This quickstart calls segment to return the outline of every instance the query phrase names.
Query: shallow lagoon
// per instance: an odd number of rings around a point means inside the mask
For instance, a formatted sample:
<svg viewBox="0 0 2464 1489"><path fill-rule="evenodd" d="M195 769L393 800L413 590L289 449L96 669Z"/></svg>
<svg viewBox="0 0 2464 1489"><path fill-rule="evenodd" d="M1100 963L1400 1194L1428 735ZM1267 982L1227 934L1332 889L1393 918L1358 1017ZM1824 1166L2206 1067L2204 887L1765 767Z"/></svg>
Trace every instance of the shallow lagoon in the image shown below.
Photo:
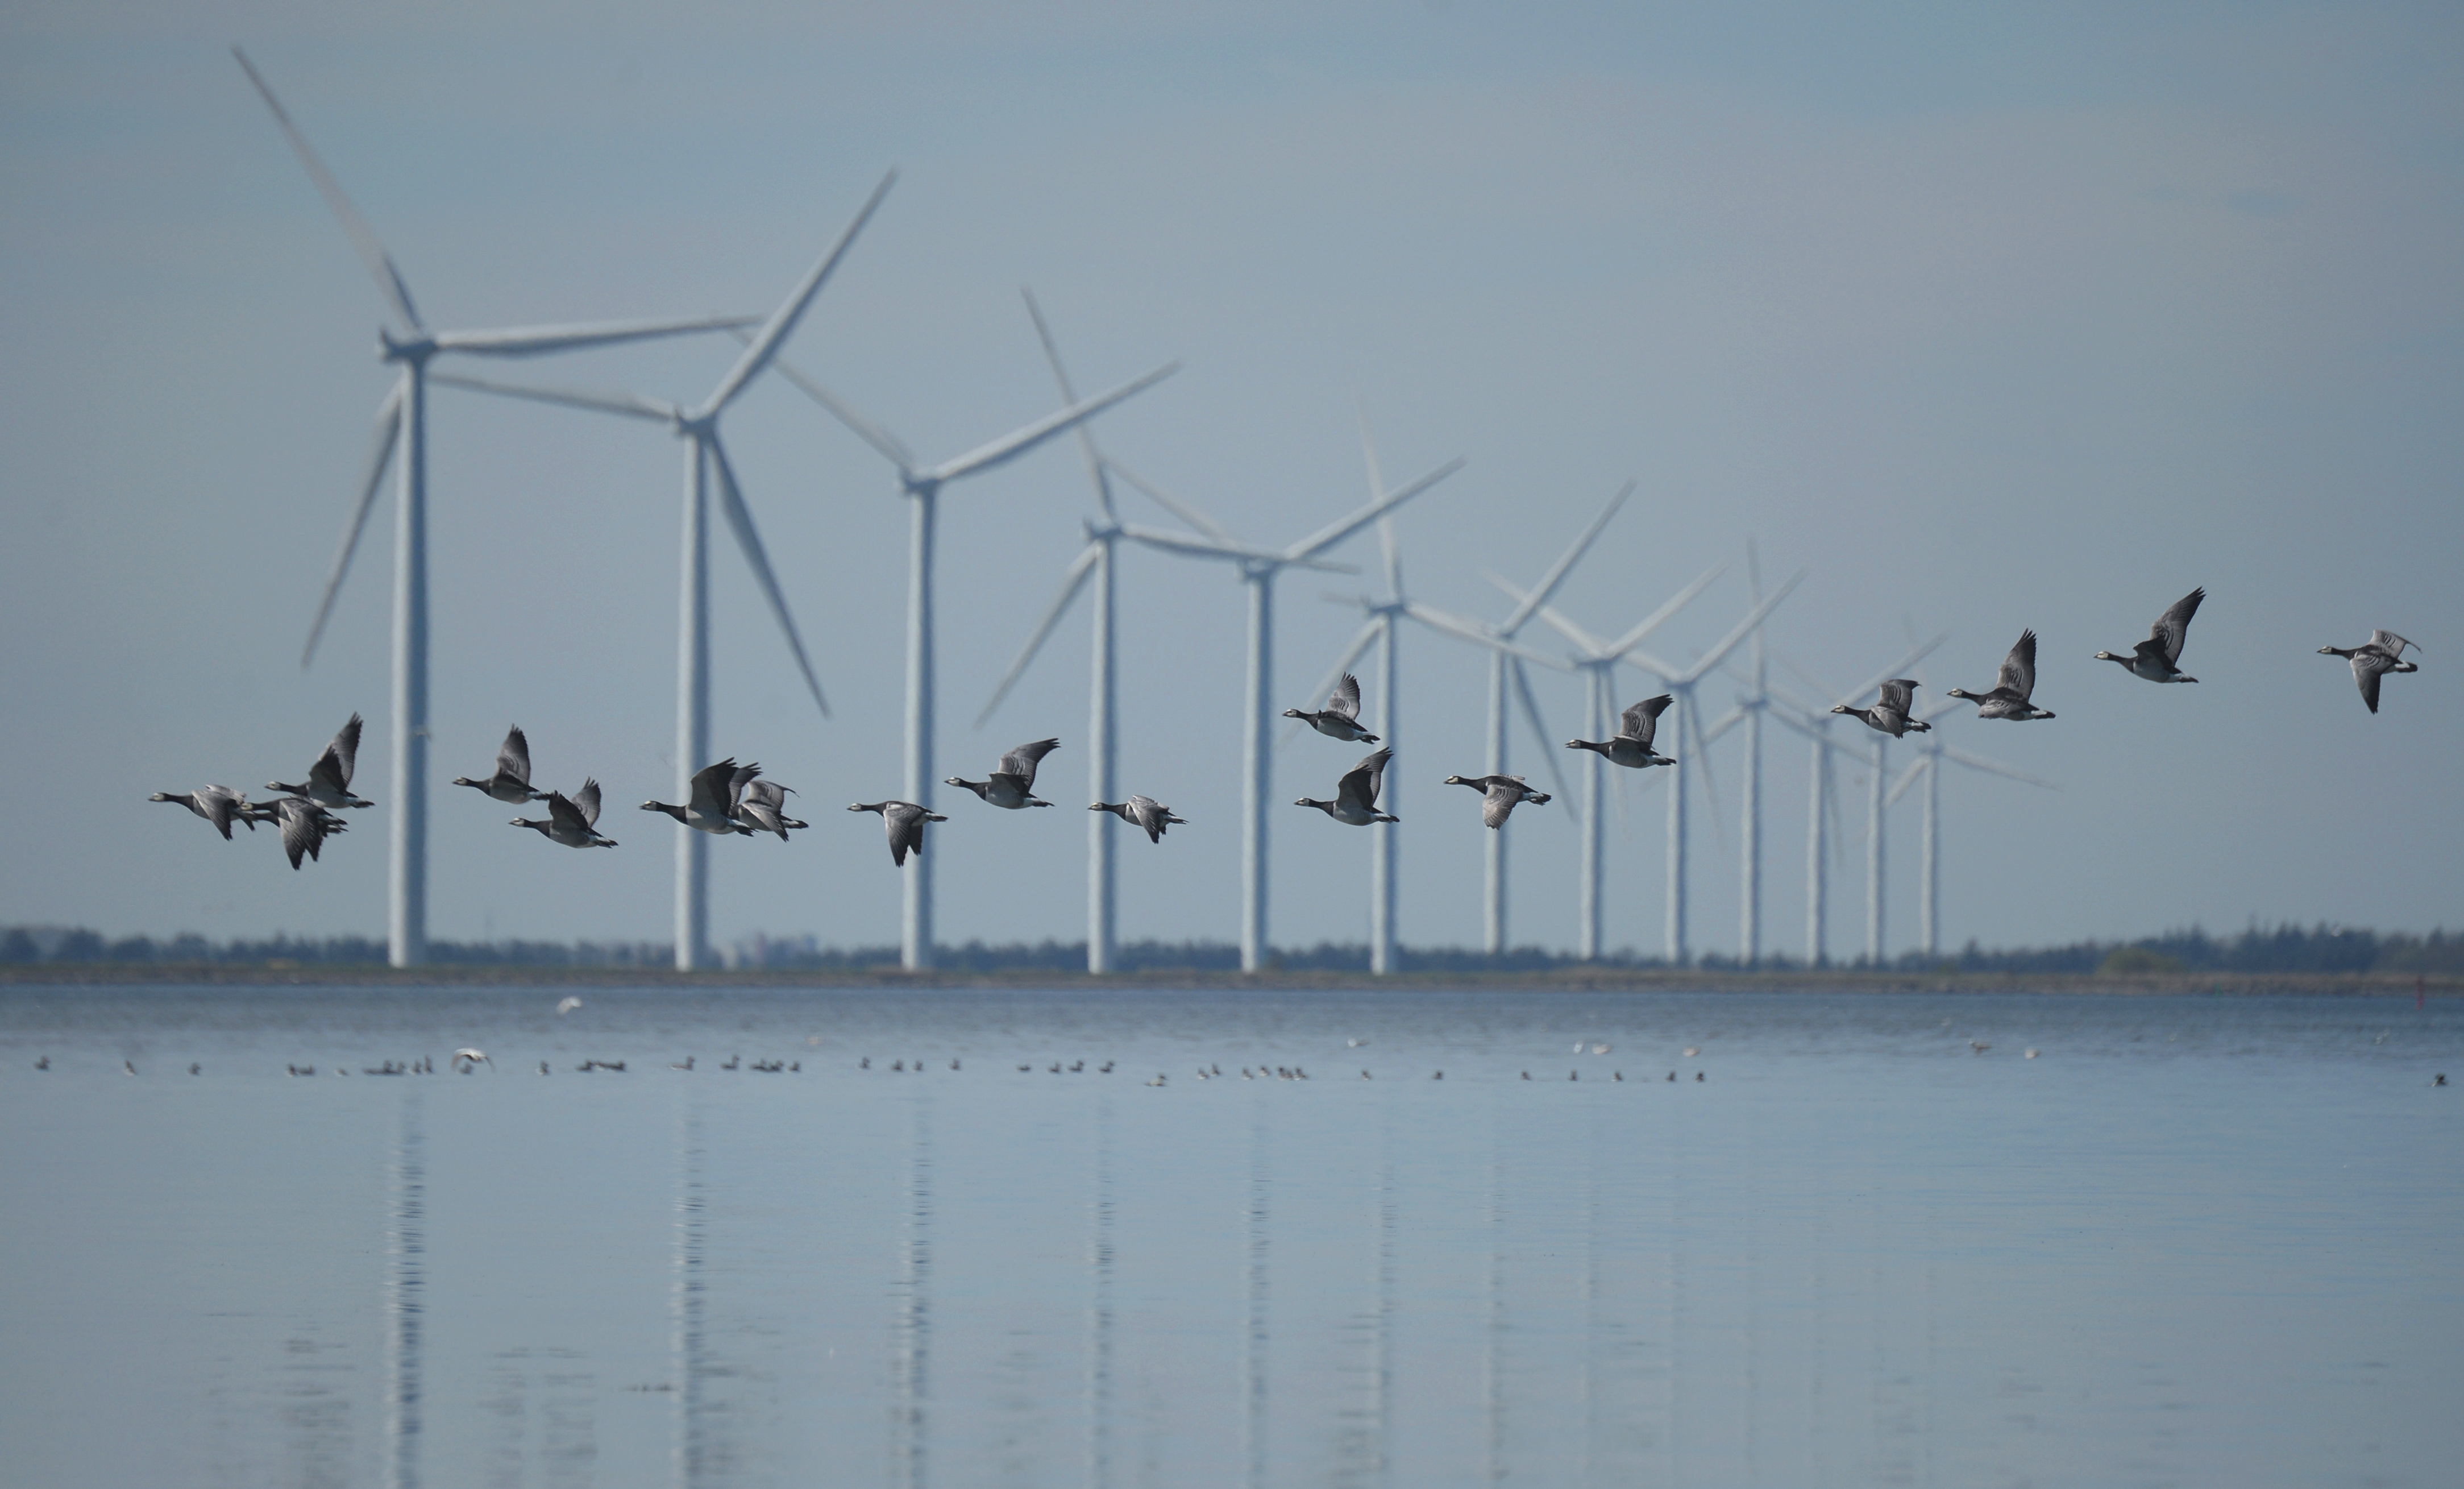
<svg viewBox="0 0 2464 1489"><path fill-rule="evenodd" d="M828 1484L2453 1484L2464 1469L2464 1007L2406 1001L1747 993L1265 993L593 989L560 1018L557 989L0 989L1 1418L12 1483L465 1485ZM442 1068L462 1043L495 1060L467 1078ZM1242 1067L1305 1068L1309 1079L1241 1079ZM363 1075L427 1056L435 1076Z"/></svg>

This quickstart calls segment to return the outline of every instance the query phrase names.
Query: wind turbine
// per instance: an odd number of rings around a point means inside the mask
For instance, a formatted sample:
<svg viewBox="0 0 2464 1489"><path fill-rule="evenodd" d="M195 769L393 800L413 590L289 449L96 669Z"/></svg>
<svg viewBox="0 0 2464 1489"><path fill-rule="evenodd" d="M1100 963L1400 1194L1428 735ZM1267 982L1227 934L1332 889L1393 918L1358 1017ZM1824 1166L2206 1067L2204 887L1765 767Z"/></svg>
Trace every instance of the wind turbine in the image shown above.
<svg viewBox="0 0 2464 1489"><path fill-rule="evenodd" d="M234 45L232 54L269 107L317 189L375 279L395 325L380 328L380 360L399 366L398 383L383 401L359 501L334 560L300 663L309 666L397 445L401 451L395 529L390 750L392 815L388 857L388 959L396 967L421 965L426 959L428 676L427 522L427 368L430 358L445 353L508 357L539 355L746 324L752 318L723 317L455 331L431 329L419 316L404 278L376 235L247 56Z"/></svg>
<svg viewBox="0 0 2464 1489"><path fill-rule="evenodd" d="M1671 966L1690 965L1690 948L1687 938L1687 760L1700 755L1706 793L1711 789L1707 743L1693 690L1763 623L1807 575L1802 568L1771 596L1754 601L1746 616L1720 641L1684 668L1676 667L1639 650L1639 642L1626 642L1610 655L1653 675L1673 697L1677 715L1669 804L1665 934L1666 959ZM1597 655L1598 642L1551 609L1543 606L1540 615L1568 638ZM1707 575L1683 596L1688 598L1711 577Z"/></svg>
<svg viewBox="0 0 2464 1489"><path fill-rule="evenodd" d="M1125 534L1115 508L1107 458L1095 445L1091 430L1082 422L1075 431L1101 515L1086 524L1088 544L1066 572L1059 591L975 721L979 728L997 709L1081 590L1094 583L1089 735L1089 793L1094 802L1114 799L1117 751L1114 568L1118 540ZM1111 971L1117 951L1114 815L1090 811L1088 964L1090 974ZM1053 340L1031 292L1023 292L1063 398L1073 403L1077 399ZM1198 544L1213 556L1239 559L1271 559L1278 556L1269 550L1249 548L1221 538L1203 539L1182 536L1178 552Z"/></svg>
<svg viewBox="0 0 2464 1489"><path fill-rule="evenodd" d="M1572 670L1569 663L1515 644L1512 637L1536 606L1521 606L1498 626L1431 608L1403 595L1400 584L1399 544L1393 543L1389 519L1380 519L1380 540L1388 543L1388 595L1383 602L1364 596L1353 600L1368 617L1335 665L1308 697L1326 697L1371 645L1390 633L1399 619L1412 619L1442 634L1472 643L1486 652L1489 663L1489 722L1486 775L1506 770L1507 680L1510 672L1520 700L1559 796L1566 796L1565 783L1522 665L1528 661L1561 671ZM1485 867L1485 949L1492 956L1505 950L1506 922L1504 832L1484 833ZM1544 598L1554 589L1634 486L1630 482L1546 575L1536 592ZM1392 865L1374 858L1386 877L1373 876L1373 904L1385 904L1384 924L1392 929ZM1385 971L1392 963L1393 942L1375 935L1377 917L1373 913L1373 971ZM1382 687L1381 726L1392 732L1396 703L1391 685ZM1393 825L1377 824L1372 833L1392 833ZM1384 663L1391 677L1395 662L1390 649ZM1297 723L1287 731L1287 740L1303 727ZM1390 806L1394 783L1386 785Z"/></svg>
<svg viewBox="0 0 2464 1489"><path fill-rule="evenodd" d="M1884 783L1887 776L1887 736L1877 734L1869 753L1840 744L1830 738L1831 704L1814 705L1793 697L1785 698L1789 707L1777 711L1784 723L1814 741L1815 759L1813 813L1809 826L1809 966L1827 961L1825 913L1827 869L1819 841L1831 805L1828 751L1838 751L1872 770L1868 793L1866 958L1869 965L1881 966L1886 903ZM1883 680L1902 676L1949 637L1947 631L1917 646L1837 702L1852 702L1876 689ZM1780 664L1818 690L1824 686L1783 656Z"/></svg>
<svg viewBox="0 0 2464 1489"><path fill-rule="evenodd" d="M934 570L938 496L944 484L1006 463L1178 370L1177 361L1089 399L1077 402L943 463L920 467L911 450L884 426L797 368L781 364L781 372L897 468L903 494L911 502L906 706L905 799L930 810L935 782L933 767L935 688ZM902 911L902 966L910 970L930 967L934 956L934 866L938 856L918 855L908 865Z"/></svg>
<svg viewBox="0 0 2464 1489"><path fill-rule="evenodd" d="M1885 796L1884 808L1896 805L1921 776L1925 783L1921 862L1920 945L1929 962L1940 955L1939 922L1939 787L1944 760L2048 789L2061 789L2054 783L1943 744L1937 730L1923 735L1914 744L1919 758L1905 769ZM1948 700L1922 716L1928 722L1958 711L1962 700Z"/></svg>
<svg viewBox="0 0 2464 1489"><path fill-rule="evenodd" d="M1484 576L1517 603L1518 612L1528 607L1579 649L1573 664L1586 678L1586 732L1603 738L1619 714L1615 701L1615 672L1632 648L1639 644L1699 594L1724 570L1715 565L1615 642L1601 640L1544 602L1536 589L1528 592L1490 571ZM1605 858L1605 764L1597 754L1586 751L1582 842L1579 849L1577 954L1584 960L1596 960L1602 953L1602 911Z"/></svg>
<svg viewBox="0 0 2464 1489"><path fill-rule="evenodd" d="M1117 534L1142 544L1193 557L1223 559L1237 564L1248 594L1248 659L1243 700L1243 742L1242 966L1244 972L1262 969L1267 953L1267 803L1270 795L1272 703L1271 693L1272 591L1275 576L1286 567L1329 568L1317 556L1462 468L1465 461L1458 456L1393 491L1374 491L1371 502L1304 539L1281 549L1252 548L1237 544L1221 526L1189 504L1106 457L1106 468L1200 529L1204 536L1124 524Z"/></svg>
<svg viewBox="0 0 2464 1489"><path fill-rule="evenodd" d="M1747 727L1746 756L1741 794L1740 963L1749 967L1759 965L1762 955L1762 719L1771 702L1768 690L1766 642L1762 628L1752 633L1750 692L1740 698L1731 712L1704 733L1705 742L1715 741L1739 722ZM1750 539L1746 545L1750 604L1759 605L1762 599L1758 556Z"/></svg>
<svg viewBox="0 0 2464 1489"><path fill-rule="evenodd" d="M715 475L723 514L782 632L818 706L826 718L826 702L719 436L718 421L725 409L768 365L879 205L896 175L886 175L834 244L817 259L750 340L738 358L705 399L692 409L643 395L515 385L439 373L436 381L456 387L606 412L664 424L688 442L684 474L680 585L676 767L680 800L691 800L692 775L709 763L709 582L707 549L710 487ZM678 833L675 847L674 958L678 969L690 970L708 963L708 833L689 830Z"/></svg>
<svg viewBox="0 0 2464 1489"><path fill-rule="evenodd" d="M1830 722L1837 717L1819 710L1808 712L1766 694L1766 708L1781 724L1810 741L1812 746L1807 860L1807 919L1805 965L1810 968L1828 966L1827 915L1829 857L1833 850L1829 835L1837 818L1833 789L1832 757L1838 753L1875 769L1878 766L1872 756L1830 737Z"/></svg>

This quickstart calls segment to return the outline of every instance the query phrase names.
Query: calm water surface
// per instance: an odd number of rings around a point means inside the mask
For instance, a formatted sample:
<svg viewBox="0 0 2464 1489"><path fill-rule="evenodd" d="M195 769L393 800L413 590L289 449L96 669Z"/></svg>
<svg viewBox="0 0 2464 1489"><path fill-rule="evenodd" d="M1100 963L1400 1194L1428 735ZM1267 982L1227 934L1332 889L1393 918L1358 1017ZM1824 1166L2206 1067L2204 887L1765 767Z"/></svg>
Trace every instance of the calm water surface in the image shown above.
<svg viewBox="0 0 2464 1489"><path fill-rule="evenodd" d="M0 989L0 1480L30 1485L2456 1485L2464 1461L2464 1007L2408 1001L1703 994L1226 994L578 989L584 1007L558 1017L559 989ZM369 1076L466 1043L493 1056L475 1075Z"/></svg>

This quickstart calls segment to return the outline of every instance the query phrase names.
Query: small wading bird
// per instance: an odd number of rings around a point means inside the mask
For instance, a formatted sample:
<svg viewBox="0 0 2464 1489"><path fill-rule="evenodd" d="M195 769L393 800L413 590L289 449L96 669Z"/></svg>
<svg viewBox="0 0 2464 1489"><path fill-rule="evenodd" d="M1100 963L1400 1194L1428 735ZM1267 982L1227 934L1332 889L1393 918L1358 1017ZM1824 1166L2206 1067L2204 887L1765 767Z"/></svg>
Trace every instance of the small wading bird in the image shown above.
<svg viewBox="0 0 2464 1489"><path fill-rule="evenodd" d="M1331 694L1325 709L1314 713L1297 709L1286 709L1283 716L1300 720L1324 735L1347 742L1377 743L1379 736L1366 732L1358 723L1360 690L1356 677L1346 672Z"/></svg>
<svg viewBox="0 0 2464 1489"><path fill-rule="evenodd" d="M1493 830L1503 827L1514 807L1525 801L1543 806L1552 799L1551 794L1530 789L1522 776L1492 774L1477 778L1450 775L1443 784L1465 786L1483 792L1482 815L1485 825Z"/></svg>
<svg viewBox="0 0 2464 1489"><path fill-rule="evenodd" d="M1595 751L1616 765L1637 768L1675 764L1673 758L1657 754L1653 747L1658 716L1671 705L1672 696L1664 693L1639 701L1623 710L1618 736L1605 742L1567 741L1566 748Z"/></svg>
<svg viewBox="0 0 2464 1489"><path fill-rule="evenodd" d="M1979 695L1955 687L1947 690L1947 697L1977 702L1980 720L1999 719L2016 721L2052 720L2054 713L2034 707L2031 701L2035 677L2036 633L2031 629L2025 631L2000 665L1994 689Z"/></svg>
<svg viewBox="0 0 2464 1489"><path fill-rule="evenodd" d="M269 783L267 789L305 799L323 809L368 808L375 803L354 796L348 788L354 772L356 752L363 729L363 719L356 711L313 765L305 784Z"/></svg>
<svg viewBox="0 0 2464 1489"><path fill-rule="evenodd" d="M588 778L571 799L557 791L547 792L548 819L514 818L510 825L536 830L550 841L572 848L617 847L617 842L599 833L594 828L601 811L601 789L594 778Z"/></svg>
<svg viewBox="0 0 2464 1489"><path fill-rule="evenodd" d="M891 800L870 804L850 804L848 811L873 811L881 814L894 865L903 866L910 852L921 856L924 825L929 822L946 822L948 818L912 803Z"/></svg>
<svg viewBox="0 0 2464 1489"><path fill-rule="evenodd" d="M1845 704L1835 705L1831 712L1859 718L1870 727L1897 738L1908 732L1930 732L1931 724L1912 718L1913 695L1920 684L1911 678L1888 679L1881 684L1879 700L1869 708L1858 709Z"/></svg>
<svg viewBox="0 0 2464 1489"><path fill-rule="evenodd" d="M232 839L231 825L236 820L253 832L258 809L252 807L245 794L218 785L209 785L196 791L187 793L152 793L148 801L181 804L213 825L227 841Z"/></svg>
<svg viewBox="0 0 2464 1489"><path fill-rule="evenodd" d="M690 800L681 806L652 800L642 802L640 810L662 811L689 828L715 835L735 835L751 832L735 814L742 788L760 773L759 764L739 767L732 757L698 770L691 779Z"/></svg>
<svg viewBox="0 0 2464 1489"><path fill-rule="evenodd" d="M1186 825L1186 821L1174 814L1171 809L1147 796L1133 794L1126 802L1114 804L1098 803L1090 805L1089 811L1111 812L1148 834L1151 842L1158 842L1170 825Z"/></svg>
<svg viewBox="0 0 2464 1489"><path fill-rule="evenodd" d="M2188 627L2204 600L2204 587L2194 589L2164 612L2153 625L2149 638L2135 645L2133 656L2123 656L2104 650L2094 654L2094 658L2115 661L2139 678L2161 683L2196 683L2199 679L2182 673L2176 665L2186 643Z"/></svg>
<svg viewBox="0 0 2464 1489"><path fill-rule="evenodd" d="M1335 799L1329 801L1298 798L1295 805L1319 809L1338 822L1363 827L1377 822L1398 822L1400 818L1376 811L1375 802L1381 787L1383 770L1392 758L1392 748L1382 747L1362 760L1340 779Z"/></svg>
<svg viewBox="0 0 2464 1489"><path fill-rule="evenodd" d="M2418 670L2417 664L2402 660L2402 653L2409 647L2419 651L2417 645L2387 630L2377 629L2364 645L2350 650L2330 646L2320 647L2319 654L2346 657L2364 701L2372 714L2379 712L2381 678L2387 673L2412 673ZM155 800L168 799L158 795Z"/></svg>
<svg viewBox="0 0 2464 1489"><path fill-rule="evenodd" d="M984 781L969 781L953 775L943 783L970 789L987 804L1008 810L1050 806L1049 802L1031 795L1039 764L1044 757L1060 746L1055 737L1018 745L1002 756L999 766Z"/></svg>
<svg viewBox="0 0 2464 1489"><path fill-rule="evenodd" d="M494 773L484 781L456 776L451 784L477 789L493 799L515 805L548 799L549 793L535 790L530 784L531 765L526 736L520 727L513 725L500 745Z"/></svg>

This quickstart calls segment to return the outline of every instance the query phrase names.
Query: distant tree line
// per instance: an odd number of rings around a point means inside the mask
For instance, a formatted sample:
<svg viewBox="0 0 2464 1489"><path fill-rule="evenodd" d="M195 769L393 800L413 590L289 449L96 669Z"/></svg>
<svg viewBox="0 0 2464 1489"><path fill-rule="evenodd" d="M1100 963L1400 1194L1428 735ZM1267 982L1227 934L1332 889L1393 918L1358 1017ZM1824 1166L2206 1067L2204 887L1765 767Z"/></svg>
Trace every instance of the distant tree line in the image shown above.
<svg viewBox="0 0 2464 1489"><path fill-rule="evenodd" d="M1991 973L2341 972L2464 972L2464 935L2387 933L2326 925L2254 925L2235 935L2217 938L2197 927L2129 942L2085 941L2058 947L1988 951L1971 943L1955 955L1930 959L1914 952L1889 963L1890 970ZM362 936L216 941L190 932L162 940L144 936L111 939L85 927L18 926L0 931L0 964L152 964L298 967L383 966L386 944ZM429 942L430 963L445 967L664 967L672 964L671 944L661 942ZM1665 961L1628 949L1586 963L1571 955L1528 946L1495 956L1464 948L1403 948L1397 959L1404 972L1552 972L1593 966L1636 968L1664 967ZM851 971L896 966L896 946L830 947L806 937L754 937L722 950L724 965L749 969ZM953 971L1083 971L1084 942L988 945L979 941L939 948L938 967ZM1229 942L1146 942L1122 945L1116 962L1122 971L1230 970L1240 966L1239 948ZM1365 944L1323 944L1276 951L1271 966L1293 971L1361 971L1370 965ZM1710 954L1698 965L1707 971L1737 970L1736 960ZM1797 960L1772 956L1762 967L1801 967Z"/></svg>

